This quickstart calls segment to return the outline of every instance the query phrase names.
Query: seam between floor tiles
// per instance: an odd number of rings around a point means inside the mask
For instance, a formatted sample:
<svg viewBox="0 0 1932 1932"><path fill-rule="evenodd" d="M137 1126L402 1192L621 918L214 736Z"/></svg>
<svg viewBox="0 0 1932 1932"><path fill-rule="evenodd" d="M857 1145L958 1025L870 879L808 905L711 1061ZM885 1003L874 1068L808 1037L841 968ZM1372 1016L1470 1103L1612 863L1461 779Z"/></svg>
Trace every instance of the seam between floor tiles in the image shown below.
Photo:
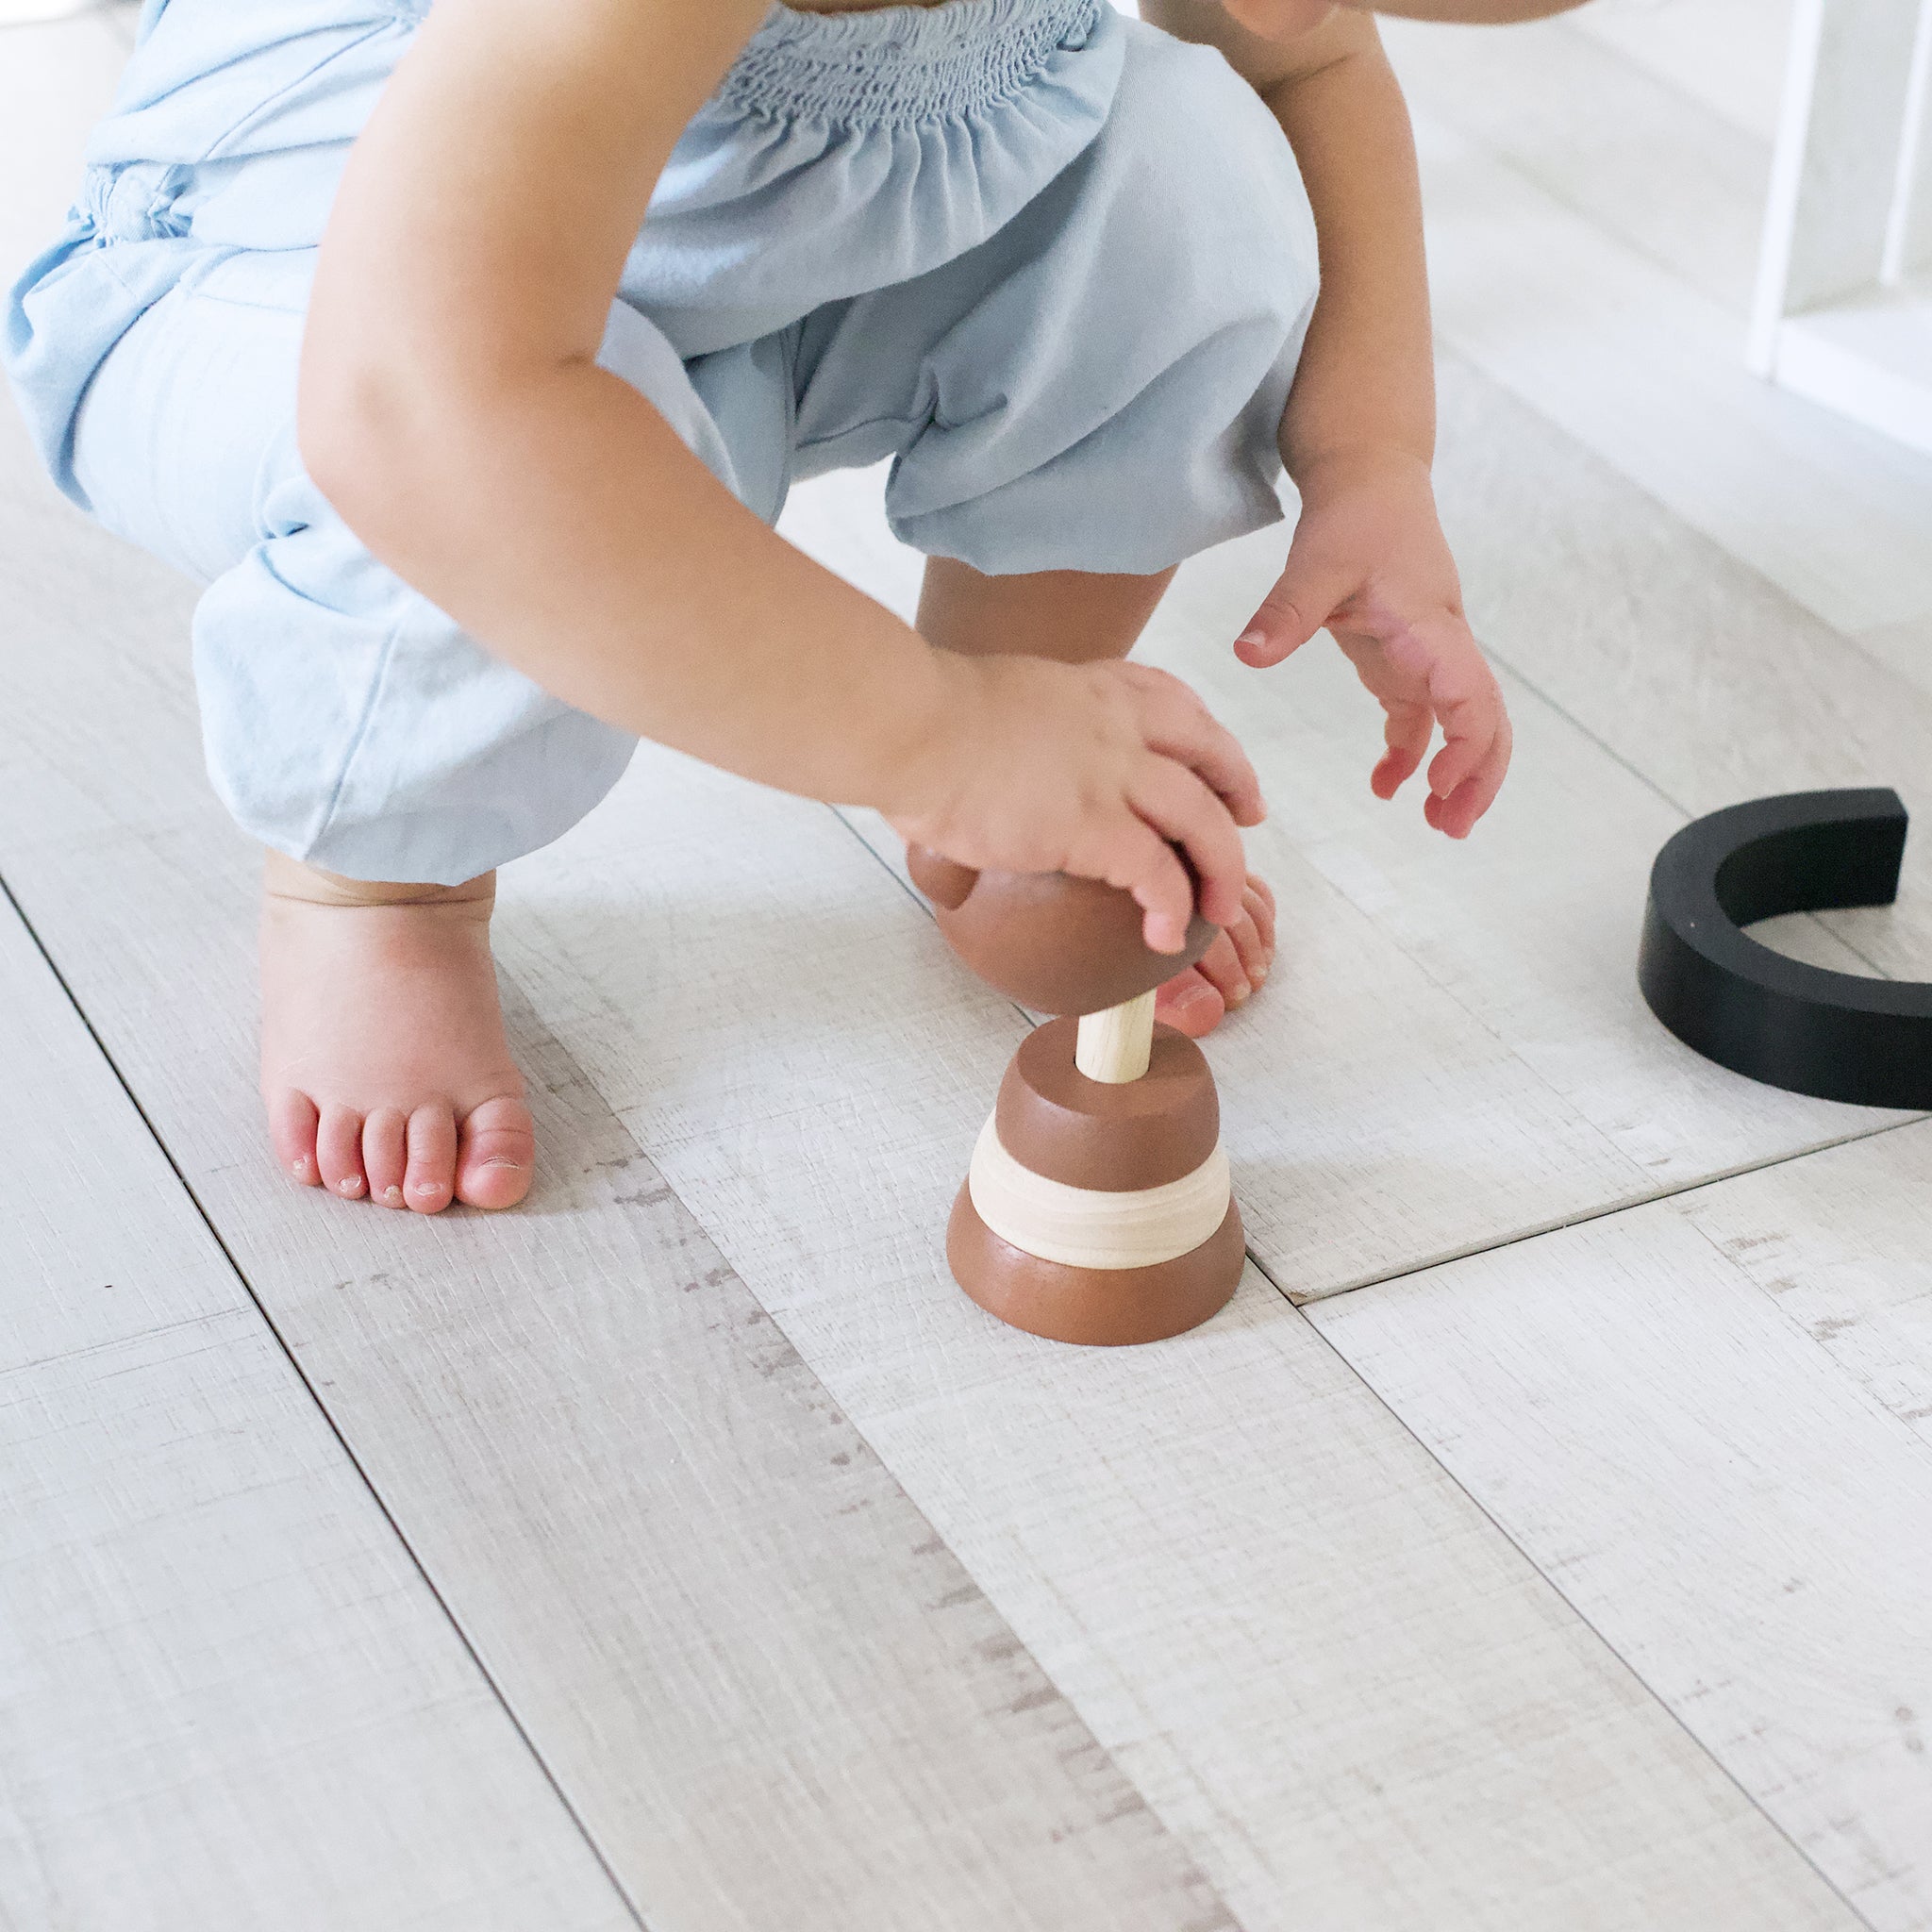
<svg viewBox="0 0 1932 1932"><path fill-rule="evenodd" d="M11 908L245 1293L442 1614L640 1932L653 1932L651 1923L627 1890L499 1683L484 1663L450 1602L445 1598L259 1298L214 1222L17 899L4 874L0 874L0 900ZM1042 1679L1067 1706L1124 1788L1148 1809L1230 1931L1238 1932L1241 1923L1202 1861L1188 1835L1170 1824L1111 1748L1104 1742L1029 1643L1025 1644L956 1550L955 1559L1016 1642L1020 1642ZM877 1458L880 1471L936 1539L941 1533L869 1435L834 1397L807 1362L805 1366L824 1395ZM706 1240L717 1241L707 1221L692 1208L613 1108L613 1120ZM551 1049L569 1061L588 1089L608 1107L599 1086L585 1074L571 1052L551 1035ZM732 1271L757 1307L765 1305L734 1265Z"/></svg>
<svg viewBox="0 0 1932 1932"><path fill-rule="evenodd" d="M1671 1724L1860 1925L1872 1924L1802 1847L1636 1668L1632 1662L1452 1471L1308 1314L1307 1307L1291 1296L1251 1247L1246 1258L1349 1375L1534 1574L1557 1597ZM1670 1188L1411 1266L1308 1300L1322 1300L1406 1278L1459 1260L1518 1245L1573 1226L1584 1225L1725 1183L1743 1174L1764 1171L1924 1123L1930 1115L1918 1115L1759 1162L1751 1163L1676 1188ZM931 919L925 901L898 875L836 807L831 808L836 819L915 905ZM1667 796L1641 773L1633 773L1661 797ZM1015 1009L1030 1026L1032 1018L1015 1005Z"/></svg>
<svg viewBox="0 0 1932 1932"><path fill-rule="evenodd" d="M632 1922L643 1932L652 1932L648 1920L625 1887L464 1628L235 1257L216 1224L116 1060L4 874L0 874L0 897L17 919L190 1202L196 1215L409 1562L456 1639L555 1796L578 1837Z"/></svg>
<svg viewBox="0 0 1932 1932"><path fill-rule="evenodd" d="M1824 1155L1850 1145L1924 1124L1932 1115L1919 1112L1904 1120L1890 1122L1764 1159L1741 1164L1674 1187L1664 1187L1634 1197L1523 1229L1491 1241L1478 1242L1314 1294L1298 1295L1282 1284L1263 1260L1249 1251L1256 1267L1290 1305L1304 1308L1320 1302L1407 1279L1441 1268L1722 1186L1731 1181Z"/></svg>
<svg viewBox="0 0 1932 1932"><path fill-rule="evenodd" d="M1259 1273L1291 1305L1299 1307L1400 1279L1708 1188L1930 1120L1932 1114L1917 1113L1906 1119L1855 1131L1759 1160L1746 1162L1674 1186L1666 1185L1617 1199L1581 1213L1558 1217L1496 1238L1437 1253L1393 1270L1298 1297L1279 1281L1251 1245L1245 1252ZM930 907L871 845L838 808L830 807L834 819L928 920L934 919ZM1541 1074L1440 983L1393 939L1389 941L1474 1024L1479 1024L1536 1078ZM1675 809L1674 802L1633 768L1627 768ZM1009 1000L1012 1009L1028 1027L1038 1024L1024 1009ZM1585 1124L1614 1148L1604 1132L1586 1120ZM1542 1084L1559 1099L1565 1098L1545 1080Z"/></svg>
<svg viewBox="0 0 1932 1932"><path fill-rule="evenodd" d="M205 1227L319 1413L421 1579L517 1736L531 1756L580 1839L641 1932L649 1932L649 1924L609 1864L535 1742L517 1715L507 1695L484 1663L457 1617L339 1426L252 1286L191 1182L186 1176L152 1120L42 941L35 925L4 877L0 875L0 893L20 922L126 1098L162 1155ZM1553 1579L1544 1574L1528 1553L1491 1512L1443 1466L1440 1458L1360 1374L1335 1344L1280 1286L1264 1262L1251 1253L1249 1257L1265 1281L1286 1299L1319 1340L1395 1424L1495 1531L1563 1601L1568 1607L1642 1688L1699 1753L1710 1761L1744 1800L1794 1852L1827 1889L1861 1924L1867 1922L1780 1825L1710 1751L1700 1741L1666 1702L1649 1686L1629 1661ZM1697 1192L1742 1174L1761 1171L1829 1150L1817 1146L1780 1158L1756 1163L1675 1189L1663 1190L1640 1201L1630 1201L1465 1251L1462 1256L1436 1259L1384 1274L1336 1292L1346 1292L1396 1280L1446 1264L1450 1258L1463 1258L1514 1245L1569 1226L1584 1224L1683 1194ZM923 902L841 816L840 822L901 889L911 902L926 911ZM1918 1124L1918 1120L1895 1123L1862 1133L1847 1136L1829 1145L1842 1145ZM1133 1789L1139 1788L1115 1760L1117 1772ZM702 1218L693 1215L693 1220L703 1227Z"/></svg>

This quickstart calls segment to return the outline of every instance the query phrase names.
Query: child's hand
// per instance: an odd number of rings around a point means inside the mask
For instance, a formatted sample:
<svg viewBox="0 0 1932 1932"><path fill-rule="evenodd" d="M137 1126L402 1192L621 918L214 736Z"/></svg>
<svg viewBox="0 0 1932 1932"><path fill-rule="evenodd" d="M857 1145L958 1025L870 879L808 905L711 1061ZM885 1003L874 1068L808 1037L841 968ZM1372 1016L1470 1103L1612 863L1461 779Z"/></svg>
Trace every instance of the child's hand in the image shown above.
<svg viewBox="0 0 1932 1932"><path fill-rule="evenodd" d="M1241 748L1184 683L1152 667L1109 661L1074 666L1022 656L977 658L939 654L947 689L941 725L911 763L909 805L885 813L900 834L966 866L1024 871L1061 870L1127 889L1143 909L1145 941L1158 952L1179 952L1195 905L1194 884L1174 848L1180 847L1200 879L1200 911L1210 922L1226 926L1242 915L1246 871L1238 825L1258 824L1264 812L1257 777Z"/></svg>
<svg viewBox="0 0 1932 1932"><path fill-rule="evenodd" d="M1308 466L1301 477L1302 514L1282 576L1234 647L1241 660L1256 667L1276 664L1325 626L1386 712L1386 752L1370 778L1375 795L1389 799L1421 764L1439 723L1446 741L1428 769L1427 823L1453 838L1463 839L1491 804L1507 770L1512 740L1502 693L1465 620L1457 571L1439 525L1426 468L1409 453L1379 451L1334 457Z"/></svg>

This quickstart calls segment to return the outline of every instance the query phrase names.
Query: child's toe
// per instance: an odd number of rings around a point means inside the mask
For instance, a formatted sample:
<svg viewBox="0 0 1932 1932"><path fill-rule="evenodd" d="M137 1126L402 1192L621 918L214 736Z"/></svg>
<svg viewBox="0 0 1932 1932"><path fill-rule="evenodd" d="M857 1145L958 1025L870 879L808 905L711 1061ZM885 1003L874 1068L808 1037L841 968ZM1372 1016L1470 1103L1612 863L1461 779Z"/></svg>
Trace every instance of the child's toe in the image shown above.
<svg viewBox="0 0 1932 1932"><path fill-rule="evenodd" d="M432 1213L446 1208L454 1197L457 1147L457 1131L453 1109L447 1102L440 1101L422 1104L409 1115L407 1130L407 1161L404 1184L406 1205L418 1212Z"/></svg>
<svg viewBox="0 0 1932 1932"><path fill-rule="evenodd" d="M362 1150L363 1166L371 1199L394 1209L405 1207L404 1182L408 1164L408 1118L398 1108L389 1107L373 1110L363 1123Z"/></svg>
<svg viewBox="0 0 1932 1932"><path fill-rule="evenodd" d="M1227 1010L1241 1005L1254 991L1247 965L1251 951L1252 929L1244 914L1241 920L1219 935L1199 962L1196 969L1221 997Z"/></svg>
<svg viewBox="0 0 1932 1932"><path fill-rule="evenodd" d="M1250 976L1257 979L1264 976L1273 962L1276 947L1276 909L1274 896L1264 881L1251 874L1244 896L1245 920L1253 934L1256 945L1256 956L1248 961Z"/></svg>
<svg viewBox="0 0 1932 1932"><path fill-rule="evenodd" d="M297 1091L285 1089L267 1099L271 1140L278 1163L295 1181L307 1186L320 1186L321 1178L316 1160L316 1137L319 1119L318 1109L308 1096Z"/></svg>
<svg viewBox="0 0 1932 1932"><path fill-rule="evenodd" d="M1225 1013L1225 1001L1212 984L1203 975L1198 967L1191 967L1160 988L1156 1004L1156 1018L1194 1039L1210 1032Z"/></svg>
<svg viewBox="0 0 1932 1932"><path fill-rule="evenodd" d="M333 1104L323 1108L316 1138L316 1157L322 1181L329 1191L343 1198L358 1198L367 1191L361 1157L362 1117L359 1111Z"/></svg>
<svg viewBox="0 0 1932 1932"><path fill-rule="evenodd" d="M498 1210L514 1205L525 1195L531 1181L534 1159L533 1124L529 1109L522 1100L506 1095L484 1102L472 1110L461 1125L457 1193L467 1205Z"/></svg>

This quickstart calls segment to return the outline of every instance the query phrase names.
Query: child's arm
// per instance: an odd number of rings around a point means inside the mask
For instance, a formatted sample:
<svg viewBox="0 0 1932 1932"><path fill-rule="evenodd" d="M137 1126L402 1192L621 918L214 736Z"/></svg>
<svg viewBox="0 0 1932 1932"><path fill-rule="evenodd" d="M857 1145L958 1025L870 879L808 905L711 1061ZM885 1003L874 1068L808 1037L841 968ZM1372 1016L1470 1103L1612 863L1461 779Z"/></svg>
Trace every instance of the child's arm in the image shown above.
<svg viewBox="0 0 1932 1932"><path fill-rule="evenodd" d="M1129 888L1146 909L1149 943L1178 950L1194 892L1168 841L1180 842L1202 876L1202 910L1219 924L1239 915L1246 875L1236 824L1258 822L1259 789L1241 749L1181 683L1144 667L946 655L773 534L717 483L639 392L595 364L608 308L657 176L683 127L762 18L765 0L439 0L356 144L323 245L305 343L300 402L302 454L318 484L367 545L496 653L558 696L618 725L756 779L811 796L875 805L904 832L967 864L1075 871Z"/></svg>
<svg viewBox="0 0 1932 1932"><path fill-rule="evenodd" d="M1386 711L1386 751L1370 782L1388 798L1421 764L1439 723L1446 742L1429 768L1428 823L1455 837L1465 836L1494 798L1509 761L1510 733L1503 698L1462 614L1458 579L1437 519L1429 477L1435 435L1432 355L1416 161L1405 106L1368 14L1293 0L1144 0L1143 16L1186 38L1216 44L1269 104L1295 150L1317 221L1323 286L1281 430L1282 456L1302 495L1302 511L1285 572L1237 645L1245 662L1273 665L1326 626ZM1536 0L1439 0L1468 14L1526 11ZM1273 41L1241 24L1253 24L1294 36Z"/></svg>

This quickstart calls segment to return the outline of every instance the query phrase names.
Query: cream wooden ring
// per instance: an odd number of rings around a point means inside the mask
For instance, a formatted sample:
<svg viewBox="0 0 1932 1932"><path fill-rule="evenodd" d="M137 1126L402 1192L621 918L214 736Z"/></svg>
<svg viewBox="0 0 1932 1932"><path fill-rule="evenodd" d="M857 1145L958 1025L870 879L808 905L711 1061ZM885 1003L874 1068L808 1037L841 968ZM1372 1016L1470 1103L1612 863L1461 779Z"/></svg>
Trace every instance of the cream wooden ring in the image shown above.
<svg viewBox="0 0 1932 1932"><path fill-rule="evenodd" d="M1046 1261L1085 1269L1117 1270L1154 1266L1191 1252L1214 1233L1226 1215L1231 1194L1229 1163L1219 1145L1199 1167L1174 1182L1140 1191L1115 1191L1076 1187L1044 1177L1023 1166L1004 1146L990 1117L975 1145L967 1180L973 1206L989 1230L1014 1247Z"/></svg>

